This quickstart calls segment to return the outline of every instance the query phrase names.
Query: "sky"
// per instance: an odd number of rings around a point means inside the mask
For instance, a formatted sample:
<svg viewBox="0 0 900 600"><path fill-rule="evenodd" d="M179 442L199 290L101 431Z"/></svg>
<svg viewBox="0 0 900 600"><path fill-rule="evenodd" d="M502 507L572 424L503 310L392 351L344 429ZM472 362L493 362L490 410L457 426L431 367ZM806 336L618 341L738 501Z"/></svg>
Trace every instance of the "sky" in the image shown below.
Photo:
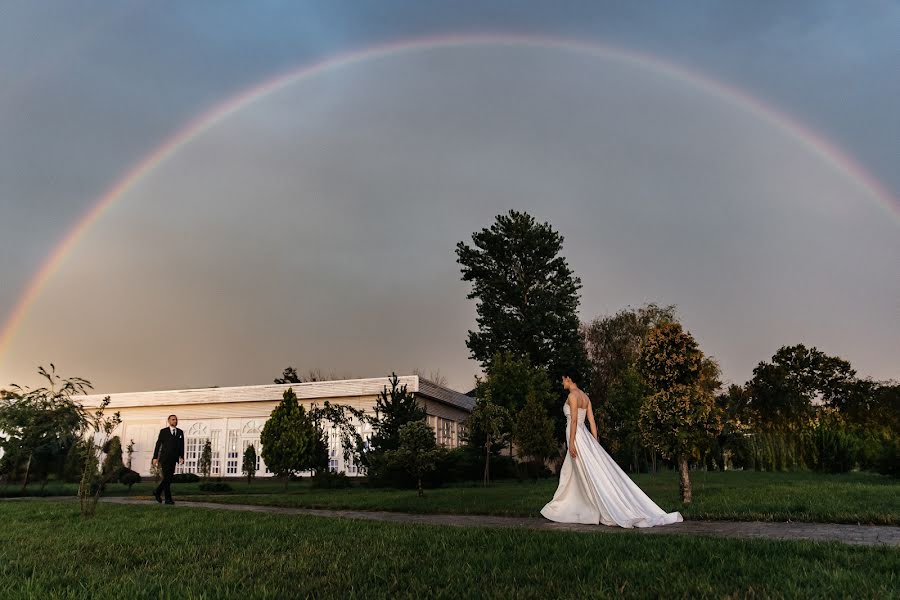
<svg viewBox="0 0 900 600"><path fill-rule="evenodd" d="M563 254L582 283L579 317L586 322L650 302L672 304L705 353L719 360L726 382L743 383L782 346L802 343L849 360L862 377L900 380L900 5L896 2L379 2L0 2L0 384L37 385L36 367L54 362L61 375L87 377L97 393L270 383L287 365L348 377L440 372L455 389L470 390L480 369L464 344L477 315L456 261L454 247L510 209L525 210L564 235Z"/></svg>

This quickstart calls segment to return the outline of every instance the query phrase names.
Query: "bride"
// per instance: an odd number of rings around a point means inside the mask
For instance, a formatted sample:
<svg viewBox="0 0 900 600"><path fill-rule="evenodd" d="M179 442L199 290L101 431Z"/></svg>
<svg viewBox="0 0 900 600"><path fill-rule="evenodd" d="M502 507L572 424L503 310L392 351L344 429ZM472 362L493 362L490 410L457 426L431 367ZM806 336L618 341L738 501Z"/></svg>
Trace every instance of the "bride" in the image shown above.
<svg viewBox="0 0 900 600"><path fill-rule="evenodd" d="M562 376L563 387L569 391L568 401L562 409L567 419L568 451L560 471L559 485L551 501L542 508L541 515L555 522L614 525L627 528L663 525L682 521L682 515L678 512L666 513L651 500L621 469L599 443L590 398L567 376ZM585 412L590 423L590 433L584 424ZM573 413L577 414L576 419L571 418Z"/></svg>

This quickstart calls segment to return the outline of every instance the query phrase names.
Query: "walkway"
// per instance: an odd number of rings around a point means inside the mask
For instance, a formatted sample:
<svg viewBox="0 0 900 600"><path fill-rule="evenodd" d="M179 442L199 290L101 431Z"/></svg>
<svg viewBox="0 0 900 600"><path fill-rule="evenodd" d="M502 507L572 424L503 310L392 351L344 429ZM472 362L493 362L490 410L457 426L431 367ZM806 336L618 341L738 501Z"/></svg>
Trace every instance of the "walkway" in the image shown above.
<svg viewBox="0 0 900 600"><path fill-rule="evenodd" d="M555 523L542 518L474 515L418 514L378 511L334 510L184 501L179 500L173 508L198 508L289 515L306 515L360 519L398 523L408 523L468 527L521 528L589 533L598 533L662 535L673 534L758 539L832 541L858 545L884 545L900 547L900 527L894 526L780 522L697 521L692 520L660 527L626 530L621 528L591 525ZM102 498L104 502L144 506L157 504L151 500L111 496ZM159 509L170 509L164 506Z"/></svg>

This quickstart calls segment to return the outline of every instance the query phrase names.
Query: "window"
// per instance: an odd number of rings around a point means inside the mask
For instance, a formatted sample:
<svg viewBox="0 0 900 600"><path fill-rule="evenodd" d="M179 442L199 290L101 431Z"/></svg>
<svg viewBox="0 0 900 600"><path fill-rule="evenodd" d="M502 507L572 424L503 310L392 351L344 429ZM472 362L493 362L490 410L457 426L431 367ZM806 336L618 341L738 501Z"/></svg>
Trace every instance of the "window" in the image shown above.
<svg viewBox="0 0 900 600"><path fill-rule="evenodd" d="M208 435L208 428L203 422L196 422L188 430L185 442L185 462L176 468L176 472L183 473L199 473L199 460L203 447Z"/></svg>
<svg viewBox="0 0 900 600"><path fill-rule="evenodd" d="M452 447L456 446L456 422L449 419L438 417L436 419L435 435L438 445L446 447Z"/></svg>
<svg viewBox="0 0 900 600"><path fill-rule="evenodd" d="M260 447L260 443L259 439L244 439L243 442L243 451L241 455L241 470L243 473L243 454L249 446L253 445L256 455L256 460L255 471L259 472L260 466L260 460L261 454Z"/></svg>
<svg viewBox="0 0 900 600"><path fill-rule="evenodd" d="M210 470L211 474L217 475L221 475L221 466L219 442L220 434L220 430L210 430L210 439L212 451L211 469Z"/></svg>
<svg viewBox="0 0 900 600"><path fill-rule="evenodd" d="M226 455L227 459L226 464L226 474L231 475L237 475L239 471L239 452L238 448L239 430L228 430L228 434L226 448Z"/></svg>

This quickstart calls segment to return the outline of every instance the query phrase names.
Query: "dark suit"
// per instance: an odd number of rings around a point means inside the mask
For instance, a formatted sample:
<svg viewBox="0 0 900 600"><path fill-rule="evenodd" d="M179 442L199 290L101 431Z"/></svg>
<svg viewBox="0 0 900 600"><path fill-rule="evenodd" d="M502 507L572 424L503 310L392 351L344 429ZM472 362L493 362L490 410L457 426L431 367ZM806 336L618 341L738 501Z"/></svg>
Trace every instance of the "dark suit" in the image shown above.
<svg viewBox="0 0 900 600"><path fill-rule="evenodd" d="M170 486L177 462L184 457L184 435L181 429L176 428L174 437L169 426L160 431L154 450L153 458L158 460L163 476L162 481L153 493L157 495L164 493L166 502L172 502Z"/></svg>

